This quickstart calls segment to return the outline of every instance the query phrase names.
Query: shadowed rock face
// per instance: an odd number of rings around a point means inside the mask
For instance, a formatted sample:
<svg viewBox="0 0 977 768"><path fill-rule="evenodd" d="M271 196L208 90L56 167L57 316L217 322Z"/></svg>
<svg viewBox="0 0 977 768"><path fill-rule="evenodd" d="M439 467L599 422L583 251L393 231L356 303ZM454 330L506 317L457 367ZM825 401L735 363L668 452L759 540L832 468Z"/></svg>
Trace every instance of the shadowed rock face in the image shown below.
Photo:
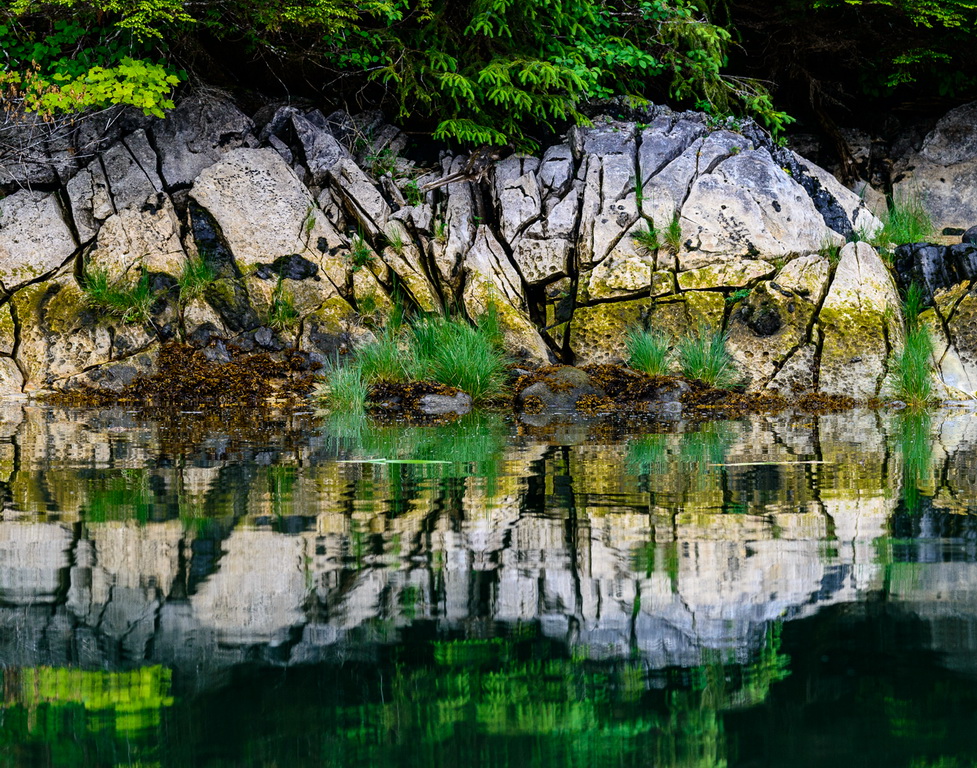
<svg viewBox="0 0 977 768"><path fill-rule="evenodd" d="M577 422L511 430L498 419L476 416L438 428L375 427L338 419L316 427L303 417L243 415L240 424L189 415L156 423L109 411L69 420L66 412L6 405L3 415L4 510L0 530L0 652L5 665L139 663L156 663L187 670L200 685L230 665L250 660L293 664L331 658L349 648L396 642L399 633L426 621L457 631L480 621L538 625L543 634L600 658L639 655L650 668L698 664L712 652L747 661L764 641L770 623L810 616L831 605L858 603L882 591L935 627L951 622L975 626L972 556L893 585L888 569L893 533L924 562L938 535L963 540L974 534L970 507L977 436L969 413L880 417L870 412L718 424L665 434L614 434Z"/></svg>
<svg viewBox="0 0 977 768"><path fill-rule="evenodd" d="M676 337L705 328L726 332L750 389L813 388L833 375L820 367L833 328L861 329L862 295L845 289L817 252L841 246L855 231L868 236L880 226L859 199L822 170L749 128L740 133L710 128L702 114L651 107L642 124L599 118L592 127L571 129L565 142L544 148L538 157L511 155L474 171L467 155L445 157L438 168L422 168L398 156L407 138L390 125L287 107L262 110L267 122L259 126L227 100L201 93L190 96L165 120L119 123L127 128L92 161L66 172L61 190L17 193L0 200L0 282L14 296L13 343L0 350L0 390L13 391L100 385L113 379L97 368L127 366L159 340L176 336L206 348L215 359L272 323L276 308L287 298L297 315L286 327L275 326L277 345L323 362L370 339L397 299L427 312L447 305L475 318L494 303L509 351L528 362L621 363L624 331L643 324L658 325ZM145 272L164 288L149 317L84 311L86 303L34 301L54 284L67 296L94 271L132 288ZM884 350L847 356L865 396L884 394L884 379L875 368L899 349L892 340ZM209 286L183 301L176 283L198 258L214 273ZM98 336L141 338L101 354ZM807 294L789 287L808 266L815 271ZM27 328L38 328L45 341L18 342ZM881 270L863 249L857 263L873 271ZM368 136L366 147L343 144L357 133ZM824 295L831 295L831 317L822 316Z"/></svg>

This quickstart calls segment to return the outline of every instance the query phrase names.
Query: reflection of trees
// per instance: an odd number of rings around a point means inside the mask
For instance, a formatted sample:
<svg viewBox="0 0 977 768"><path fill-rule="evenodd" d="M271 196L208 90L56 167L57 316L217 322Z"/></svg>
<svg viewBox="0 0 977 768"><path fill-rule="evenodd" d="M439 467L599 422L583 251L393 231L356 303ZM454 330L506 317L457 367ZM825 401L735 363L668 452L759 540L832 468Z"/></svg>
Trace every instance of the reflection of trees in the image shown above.
<svg viewBox="0 0 977 768"><path fill-rule="evenodd" d="M358 679L356 686L343 681L347 675L362 678L363 670L339 671L329 687L341 701L330 706L315 698L322 684L308 688L308 697L283 696L270 689L261 711L271 718L253 728L244 723L234 735L245 740L234 748L254 761L273 758L268 735L284 731L317 733L320 753L308 755L310 764L321 758L331 765L456 767L469 761L482 766L673 766L710 768L728 763L723 712L761 702L772 683L786 675L786 659L779 651L779 633L772 632L758 660L747 665L717 662L686 670L675 670L654 676L641 664L630 660L596 661L568 652L565 646L540 638L529 625L513 627L511 637L419 642L402 650L397 659L374 669L369 680ZM210 700L197 702L202 714L220 707ZM241 693L227 691L229 699Z"/></svg>
<svg viewBox="0 0 977 768"><path fill-rule="evenodd" d="M3 709L0 723L0 765L38 764L70 767L88 765L129 765L140 761L157 759L163 711L172 706L170 670L155 665L124 672L93 671L65 668L7 668L3 675Z"/></svg>

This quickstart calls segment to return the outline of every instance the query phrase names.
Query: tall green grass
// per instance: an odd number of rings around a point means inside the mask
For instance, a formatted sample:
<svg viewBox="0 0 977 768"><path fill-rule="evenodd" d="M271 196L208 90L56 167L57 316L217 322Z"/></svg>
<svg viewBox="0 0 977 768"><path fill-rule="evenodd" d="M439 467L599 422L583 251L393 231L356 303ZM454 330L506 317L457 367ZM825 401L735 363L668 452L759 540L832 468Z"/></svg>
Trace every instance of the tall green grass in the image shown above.
<svg viewBox="0 0 977 768"><path fill-rule="evenodd" d="M667 373L671 362L671 340L668 335L660 331L637 329L633 329L626 334L625 343L628 354L628 363L630 367L651 376L663 375Z"/></svg>
<svg viewBox="0 0 977 768"><path fill-rule="evenodd" d="M179 287L179 297L181 304L185 305L191 301L202 296L205 290L216 278L216 273L203 257L191 257L184 264L180 275L177 279Z"/></svg>
<svg viewBox="0 0 977 768"><path fill-rule="evenodd" d="M500 390L505 382L506 360L491 332L473 326L464 321L434 316L420 321L410 329L410 345L413 352L414 378L421 380L430 380L460 389L470 395L475 402L483 401Z"/></svg>
<svg viewBox="0 0 977 768"><path fill-rule="evenodd" d="M365 405L369 386L377 382L402 383L410 381L431 381L460 389L472 397L474 402L481 402L498 393L505 384L507 359L501 347L502 339L497 316L490 312L481 318L479 325L473 326L465 321L440 317L426 317L403 329L387 327L376 342L358 349L354 362L327 372L323 382L313 396L334 408L345 409L362 409Z"/></svg>
<svg viewBox="0 0 977 768"><path fill-rule="evenodd" d="M676 348L676 352L682 374L688 379L697 379L711 386L722 389L734 387L741 378L734 361L727 348L727 335L719 331L701 329L696 333L691 333L680 340Z"/></svg>
<svg viewBox="0 0 977 768"><path fill-rule="evenodd" d="M923 205L919 194L909 193L893 197L889 208L880 216L883 226L877 235L873 244L886 248L895 245L925 241L932 237L934 228L932 220Z"/></svg>
<svg viewBox="0 0 977 768"><path fill-rule="evenodd" d="M932 400L933 396L932 361L934 346L929 330L919 322L919 315L923 307L923 292L915 283L910 285L903 304L906 321L906 333L905 344L901 353L896 356L894 369L895 379L894 385L896 396L914 408L922 407Z"/></svg>
<svg viewBox="0 0 977 768"><path fill-rule="evenodd" d="M85 303L92 308L118 318L124 323L151 321L152 308L159 297L151 288L149 274L143 273L135 286L126 286L109 279L107 271L103 269L91 268L85 274L82 289Z"/></svg>

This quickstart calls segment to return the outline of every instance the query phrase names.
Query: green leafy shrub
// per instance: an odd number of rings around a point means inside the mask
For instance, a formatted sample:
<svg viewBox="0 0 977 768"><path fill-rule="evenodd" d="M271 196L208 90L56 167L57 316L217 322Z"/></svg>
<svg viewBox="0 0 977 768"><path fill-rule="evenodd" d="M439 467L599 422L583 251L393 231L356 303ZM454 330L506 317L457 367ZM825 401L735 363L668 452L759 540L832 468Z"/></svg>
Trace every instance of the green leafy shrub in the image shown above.
<svg viewBox="0 0 977 768"><path fill-rule="evenodd" d="M625 340L625 345L628 352L628 363L630 367L651 376L663 375L667 373L671 362L671 340L668 335L659 331L653 331L634 329L627 333Z"/></svg>
<svg viewBox="0 0 977 768"><path fill-rule="evenodd" d="M178 76L164 64L171 49L215 39L226 41L282 75L297 60L331 73L325 80L344 84L350 94L370 86L393 115L412 116L431 126L435 137L477 144L531 143L528 137L556 124L584 120L579 108L588 100L623 95L639 99L667 93L721 115L736 110L755 115L775 129L788 119L773 107L768 91L758 80L726 77L722 71L732 36L691 0L650 0L631 4L598 0L523 0L485 0L453 4L440 0L308 0L303 3L231 0L218 6L174 0L60 0L46 4L15 0L1 16L11 41L28 46L41 39L54 23L70 25L79 43L73 48L66 43L42 65L39 106L60 111L106 103L131 103L155 115L172 105L168 95ZM23 85L34 60L26 53L8 64L6 73ZM375 164L384 171L390 159L378 154ZM110 47L107 55L84 58ZM5 52L13 47L0 35Z"/></svg>
<svg viewBox="0 0 977 768"><path fill-rule="evenodd" d="M135 286L126 286L110 280L105 269L92 268L86 272L82 287L85 303L92 308L118 318L124 323L151 322L152 308L159 297L152 291L148 274L143 273Z"/></svg>
<svg viewBox="0 0 977 768"><path fill-rule="evenodd" d="M699 380L711 386L719 388L729 388L735 386L740 378L733 359L727 348L727 336L723 332L700 329L698 333L687 335L679 341L676 350L681 371L686 378Z"/></svg>

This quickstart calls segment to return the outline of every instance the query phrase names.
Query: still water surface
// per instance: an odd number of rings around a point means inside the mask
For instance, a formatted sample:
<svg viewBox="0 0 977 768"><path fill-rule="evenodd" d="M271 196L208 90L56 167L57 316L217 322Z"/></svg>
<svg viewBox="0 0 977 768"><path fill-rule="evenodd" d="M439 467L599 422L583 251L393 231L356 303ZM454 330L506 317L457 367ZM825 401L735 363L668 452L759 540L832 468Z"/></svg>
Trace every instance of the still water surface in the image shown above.
<svg viewBox="0 0 977 768"><path fill-rule="evenodd" d="M518 424L496 416L474 416L448 427L378 427L360 419L268 413L165 414L153 420L120 410L92 412L7 404L0 408L0 674L0 766L543 766L898 766L958 768L977 761L977 414L963 413L794 415L704 425Z"/></svg>

